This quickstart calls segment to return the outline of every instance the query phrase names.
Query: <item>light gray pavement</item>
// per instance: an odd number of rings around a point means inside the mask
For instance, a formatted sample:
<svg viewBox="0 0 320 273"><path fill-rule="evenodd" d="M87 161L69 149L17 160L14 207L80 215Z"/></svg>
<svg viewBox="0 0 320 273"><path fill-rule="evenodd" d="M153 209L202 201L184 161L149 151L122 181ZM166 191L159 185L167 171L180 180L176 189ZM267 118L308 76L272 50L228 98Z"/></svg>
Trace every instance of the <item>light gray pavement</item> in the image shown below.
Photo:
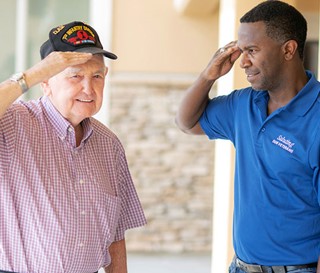
<svg viewBox="0 0 320 273"><path fill-rule="evenodd" d="M211 273L211 253L201 254L147 254L143 253L139 254L135 253L128 253L128 273ZM100 269L99 273L104 273L104 271Z"/></svg>
<svg viewBox="0 0 320 273"><path fill-rule="evenodd" d="M134 253L128 253L128 273L211 273L211 253L201 254L150 254L140 253L142 254ZM104 269L100 269L99 273L104 273Z"/></svg>

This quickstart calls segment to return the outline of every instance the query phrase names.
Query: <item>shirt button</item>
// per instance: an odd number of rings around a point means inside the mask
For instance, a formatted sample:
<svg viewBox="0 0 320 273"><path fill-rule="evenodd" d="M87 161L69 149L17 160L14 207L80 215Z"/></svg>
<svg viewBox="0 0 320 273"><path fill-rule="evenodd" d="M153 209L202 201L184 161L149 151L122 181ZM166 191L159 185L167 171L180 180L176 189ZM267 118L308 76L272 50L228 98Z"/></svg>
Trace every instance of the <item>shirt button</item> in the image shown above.
<svg viewBox="0 0 320 273"><path fill-rule="evenodd" d="M68 127L68 131L71 132L73 131L72 127Z"/></svg>
<svg viewBox="0 0 320 273"><path fill-rule="evenodd" d="M264 127L260 130L263 132L265 132L266 128Z"/></svg>
<svg viewBox="0 0 320 273"><path fill-rule="evenodd" d="M79 183L82 184L84 184L86 182L82 179L80 179Z"/></svg>
<svg viewBox="0 0 320 273"><path fill-rule="evenodd" d="M85 215L86 213L86 211L84 210L80 212L82 213L80 214Z"/></svg>
<svg viewBox="0 0 320 273"><path fill-rule="evenodd" d="M80 247L84 247L84 243L79 243L78 246Z"/></svg>

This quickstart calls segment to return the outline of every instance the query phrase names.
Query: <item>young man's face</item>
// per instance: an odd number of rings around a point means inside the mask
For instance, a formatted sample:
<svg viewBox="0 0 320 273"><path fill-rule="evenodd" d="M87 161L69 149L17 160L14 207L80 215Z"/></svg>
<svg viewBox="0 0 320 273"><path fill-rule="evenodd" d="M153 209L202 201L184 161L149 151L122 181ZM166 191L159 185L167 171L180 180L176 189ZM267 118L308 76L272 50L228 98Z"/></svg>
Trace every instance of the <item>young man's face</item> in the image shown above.
<svg viewBox="0 0 320 273"><path fill-rule="evenodd" d="M266 33L266 27L264 22L257 22L253 23L241 23L238 34L238 45L243 54L240 58L240 66L244 69L247 76L247 79L255 90L266 90L271 91L274 89L278 88L281 83L281 78L284 67L284 59L282 49L282 44L268 37Z"/></svg>
<svg viewBox="0 0 320 273"><path fill-rule="evenodd" d="M101 108L103 97L103 92L107 70L104 63L103 56L99 54L92 57L89 61L84 64L69 67L55 76L49 79L47 83L43 85L45 95L47 95L55 107L62 115L65 118L75 127L80 124L81 121L88 117L90 117L97 113Z"/></svg>

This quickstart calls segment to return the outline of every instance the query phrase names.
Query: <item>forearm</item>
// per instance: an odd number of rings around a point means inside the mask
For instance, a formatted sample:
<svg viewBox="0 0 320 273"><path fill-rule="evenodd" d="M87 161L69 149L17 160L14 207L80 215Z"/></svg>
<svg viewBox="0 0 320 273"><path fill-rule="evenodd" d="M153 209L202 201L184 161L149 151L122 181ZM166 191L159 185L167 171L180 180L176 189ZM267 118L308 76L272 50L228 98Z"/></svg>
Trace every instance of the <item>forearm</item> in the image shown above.
<svg viewBox="0 0 320 273"><path fill-rule="evenodd" d="M127 273L127 259L126 252L125 239L118 241L111 244L109 251L111 258L111 263L109 266L105 267L105 272L108 273Z"/></svg>
<svg viewBox="0 0 320 273"><path fill-rule="evenodd" d="M22 89L18 83L9 79L0 84L0 117L2 117L5 112L15 100L19 98L22 94ZM43 75L41 75L41 70L39 70L37 66L34 67L29 69L24 72L25 80L28 87L29 88L30 88L38 83L40 83L43 78Z"/></svg>
<svg viewBox="0 0 320 273"><path fill-rule="evenodd" d="M187 90L180 104L176 117L176 123L182 131L187 132L191 129L196 125L206 106L209 100L208 95L212 86L214 82L213 80L208 80L201 74L191 87Z"/></svg>
<svg viewBox="0 0 320 273"><path fill-rule="evenodd" d="M20 87L18 83L13 82L9 80L6 80L6 81L0 84L0 117L2 117L5 112L8 108L22 93L21 87Z"/></svg>

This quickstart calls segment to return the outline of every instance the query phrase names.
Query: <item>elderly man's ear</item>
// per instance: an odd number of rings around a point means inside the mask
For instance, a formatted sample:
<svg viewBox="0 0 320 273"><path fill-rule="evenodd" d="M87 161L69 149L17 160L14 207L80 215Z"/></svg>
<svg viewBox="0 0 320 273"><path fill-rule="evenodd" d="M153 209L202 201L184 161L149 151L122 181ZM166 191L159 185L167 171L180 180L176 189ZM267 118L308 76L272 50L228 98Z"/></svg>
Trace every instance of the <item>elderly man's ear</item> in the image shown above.
<svg viewBox="0 0 320 273"><path fill-rule="evenodd" d="M41 84L41 87L43 91L43 94L47 96L49 96L51 94L51 90L48 80L45 80L47 81L43 81Z"/></svg>

